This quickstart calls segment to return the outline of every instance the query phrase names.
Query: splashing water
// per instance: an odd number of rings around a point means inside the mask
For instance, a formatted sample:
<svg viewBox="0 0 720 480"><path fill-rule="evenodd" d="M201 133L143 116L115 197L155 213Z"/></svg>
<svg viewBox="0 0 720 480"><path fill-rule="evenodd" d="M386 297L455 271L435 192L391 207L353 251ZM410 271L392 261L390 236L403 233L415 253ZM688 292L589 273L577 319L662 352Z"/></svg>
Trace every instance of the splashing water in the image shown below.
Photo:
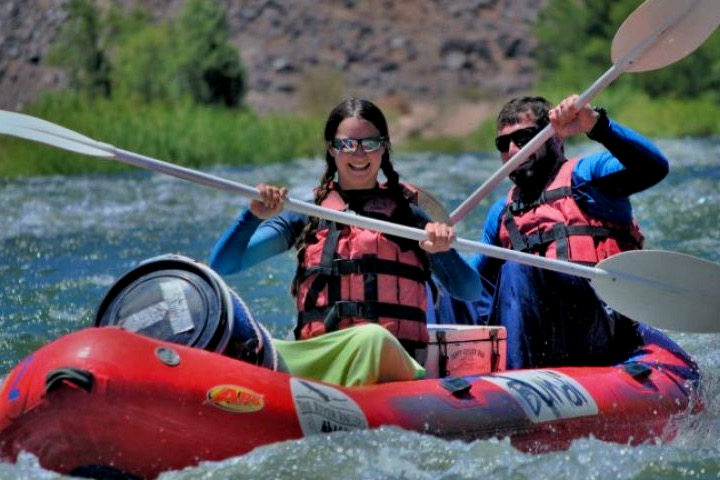
<svg viewBox="0 0 720 480"><path fill-rule="evenodd" d="M99 301L116 279L142 260L166 253L178 253L205 261L216 239L248 201L233 195L156 174L139 171L113 176L47 177L0 181L3 227L0 232L0 372L5 373L29 352L58 337L91 324ZM516 451L506 440L485 440L468 443L448 441L395 428L321 435L262 447L246 455L161 475L162 480L246 478L321 479L349 478L466 479L480 478L545 479L578 479L720 478L720 354L716 335L669 334L698 360L704 374L707 410L692 418L681 418L680 436L670 445L625 446L588 439L575 441L567 451L533 456ZM647 247L681 252L714 261L720 260L720 142L709 140L674 140L657 142L671 160L671 174L661 184L634 197L634 210L647 237ZM496 156L485 154L441 155L437 154L396 155L394 162L403 179L412 181L435 195L450 212L499 166ZM226 280L276 336L284 336L292 327L294 310L288 288L294 271L294 255L290 252ZM305 199L322 172L323 161L308 158L288 164L244 169L215 168L210 173L252 185L261 181L290 186L293 198ZM40 467L35 457L24 453L15 464L0 463L0 478L63 478ZM458 225L459 236L477 240L488 204L503 194L502 187ZM594 144L571 148L571 154L581 153Z"/></svg>

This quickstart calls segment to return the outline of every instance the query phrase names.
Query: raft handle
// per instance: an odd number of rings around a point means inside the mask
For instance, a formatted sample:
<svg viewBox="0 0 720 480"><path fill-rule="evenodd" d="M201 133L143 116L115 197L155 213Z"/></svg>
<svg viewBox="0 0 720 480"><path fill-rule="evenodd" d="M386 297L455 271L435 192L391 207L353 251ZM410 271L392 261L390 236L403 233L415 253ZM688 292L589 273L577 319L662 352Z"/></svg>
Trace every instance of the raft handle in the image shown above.
<svg viewBox="0 0 720 480"><path fill-rule="evenodd" d="M636 362L628 362L623 365L624 370L636 380L641 382L647 379L652 373L652 369L648 366L642 363Z"/></svg>
<svg viewBox="0 0 720 480"><path fill-rule="evenodd" d="M63 385L67 382L88 392L92 390L94 381L94 377L92 373L88 371L73 367L62 367L49 372L46 377L45 386L45 392L49 393Z"/></svg>
<svg viewBox="0 0 720 480"><path fill-rule="evenodd" d="M467 397L472 386L467 380L461 377L446 377L440 380L440 385L447 390L454 396L460 398Z"/></svg>

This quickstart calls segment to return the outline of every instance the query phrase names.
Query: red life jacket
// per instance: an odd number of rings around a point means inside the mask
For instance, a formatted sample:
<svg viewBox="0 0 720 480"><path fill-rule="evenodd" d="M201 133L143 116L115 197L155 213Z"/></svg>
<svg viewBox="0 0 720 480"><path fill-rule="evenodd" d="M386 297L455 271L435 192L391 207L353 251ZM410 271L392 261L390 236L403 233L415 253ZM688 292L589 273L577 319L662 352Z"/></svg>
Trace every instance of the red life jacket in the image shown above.
<svg viewBox="0 0 720 480"><path fill-rule="evenodd" d="M515 200L517 187L513 187L509 193L504 213L502 215L499 235L500 243L504 247L553 258L564 259L580 263L593 265L606 258L623 251L641 249L644 239L635 220L625 224L616 223L594 218L580 208L572 195L571 186L572 172L579 159L576 158L563 163L555 177L536 202L527 205Z"/></svg>
<svg viewBox="0 0 720 480"><path fill-rule="evenodd" d="M400 340L427 343L429 339L426 323L426 296L425 283L430 276L427 258L416 242L399 239L371 230L321 220L315 235L317 242L308 244L298 256L298 269L293 283L299 319L294 333L297 339L306 339L332 331L370 322L377 323L386 328ZM396 218L404 211L390 195L375 195L367 200L357 212L363 215L408 225L409 218ZM332 189L321 206L341 211L349 207L338 191ZM406 197L413 194L406 188Z"/></svg>

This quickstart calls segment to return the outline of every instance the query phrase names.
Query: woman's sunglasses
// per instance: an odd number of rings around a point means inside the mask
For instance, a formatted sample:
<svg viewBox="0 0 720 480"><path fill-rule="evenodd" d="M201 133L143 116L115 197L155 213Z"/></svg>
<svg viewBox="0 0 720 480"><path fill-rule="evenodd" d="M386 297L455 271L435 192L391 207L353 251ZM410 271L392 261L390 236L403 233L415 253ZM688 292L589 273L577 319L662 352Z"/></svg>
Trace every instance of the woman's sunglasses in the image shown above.
<svg viewBox="0 0 720 480"><path fill-rule="evenodd" d="M331 147L340 152L349 154L354 153L360 148L361 148L363 152L368 153L376 151L385 145L388 137L379 136L373 137L361 139L345 138L336 138L331 141Z"/></svg>
<svg viewBox="0 0 720 480"><path fill-rule="evenodd" d="M511 141L519 148L521 148L529 142L541 129L537 127L531 127L527 128L519 129L508 134L496 137L495 142L496 148L502 153L509 151L510 141Z"/></svg>

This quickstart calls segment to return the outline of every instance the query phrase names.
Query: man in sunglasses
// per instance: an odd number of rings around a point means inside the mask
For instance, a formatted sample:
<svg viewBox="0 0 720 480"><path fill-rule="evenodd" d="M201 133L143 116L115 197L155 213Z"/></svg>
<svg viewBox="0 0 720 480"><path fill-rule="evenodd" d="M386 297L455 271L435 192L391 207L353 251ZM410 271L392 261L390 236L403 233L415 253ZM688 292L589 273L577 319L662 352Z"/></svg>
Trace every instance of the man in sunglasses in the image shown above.
<svg viewBox="0 0 720 480"><path fill-rule="evenodd" d="M541 97L520 97L507 102L498 115L496 145L505 164L544 127L551 122L555 134L510 175L513 185L507 195L491 205L480 241L495 245L544 256L591 265L622 251L642 248L643 237L633 217L629 197L658 183L668 174L668 161L655 146L635 132L609 119L604 110L586 106L576 108L577 95L572 95L554 107ZM613 311L599 299L586 279L500 260L477 254L471 261L483 278L484 300L475 304L482 320L508 328L508 368L547 367L565 365L594 365L613 364L623 359L642 342L639 325ZM601 144L605 150L576 158L565 158L563 139L581 133Z"/></svg>

